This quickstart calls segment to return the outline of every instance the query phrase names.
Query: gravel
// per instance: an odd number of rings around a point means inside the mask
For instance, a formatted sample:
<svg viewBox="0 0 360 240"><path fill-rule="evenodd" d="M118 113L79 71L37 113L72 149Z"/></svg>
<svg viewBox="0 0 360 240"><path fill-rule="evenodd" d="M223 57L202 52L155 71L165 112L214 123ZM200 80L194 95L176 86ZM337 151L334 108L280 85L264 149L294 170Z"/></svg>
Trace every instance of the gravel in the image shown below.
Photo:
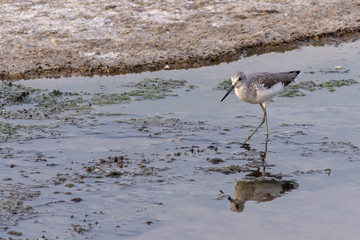
<svg viewBox="0 0 360 240"><path fill-rule="evenodd" d="M349 35L358 37L360 30L360 4L358 0L272 0L268 1L262 0L253 1L241 0L216 1L198 0L194 1L158 0L65 0L61 1L43 0L3 0L0 9L0 79L23 79L45 77L54 77L74 75L115 74L152 70L197 67L212 64L222 61L230 61L255 51L269 51L279 47L292 47L296 44L310 41L317 42L325 38Z"/></svg>

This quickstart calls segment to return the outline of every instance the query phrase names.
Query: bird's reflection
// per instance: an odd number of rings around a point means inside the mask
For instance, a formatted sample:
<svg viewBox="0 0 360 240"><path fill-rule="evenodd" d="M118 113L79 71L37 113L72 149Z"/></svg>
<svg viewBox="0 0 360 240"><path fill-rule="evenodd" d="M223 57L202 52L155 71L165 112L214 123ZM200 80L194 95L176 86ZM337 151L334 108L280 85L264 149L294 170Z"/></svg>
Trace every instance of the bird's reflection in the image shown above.
<svg viewBox="0 0 360 240"><path fill-rule="evenodd" d="M242 180L238 180L236 184L234 194L232 199L229 195L228 199L230 202L230 208L232 211L241 212L244 210L246 200L247 201L253 201L262 202L271 201L283 195L287 192L298 187L298 184L293 180L283 180L281 175L277 174L273 174L265 171L266 165L267 143L266 141L264 152L260 151L261 164L258 165L256 170L252 171L248 174Z"/></svg>
<svg viewBox="0 0 360 240"><path fill-rule="evenodd" d="M287 180L278 180L273 178L265 177L261 177L250 181L237 181L234 194L234 198L229 197L230 204L230 208L232 211L241 212L243 211L245 206L245 202L250 200L254 201L261 202L271 201L278 197L282 196L286 192L298 187L295 181Z"/></svg>

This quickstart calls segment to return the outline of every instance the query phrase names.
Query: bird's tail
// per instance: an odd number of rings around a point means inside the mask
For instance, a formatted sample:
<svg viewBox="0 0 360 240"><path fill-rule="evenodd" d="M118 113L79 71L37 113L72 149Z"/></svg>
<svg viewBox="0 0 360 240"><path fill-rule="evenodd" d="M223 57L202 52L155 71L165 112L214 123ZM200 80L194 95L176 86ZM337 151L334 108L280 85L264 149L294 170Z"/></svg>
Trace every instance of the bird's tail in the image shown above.
<svg viewBox="0 0 360 240"><path fill-rule="evenodd" d="M288 73L292 73L296 74L295 77L299 75L300 71L298 70L294 70L296 71L291 71Z"/></svg>
<svg viewBox="0 0 360 240"><path fill-rule="evenodd" d="M296 78L300 73L300 71L298 70L293 70L295 71L290 71L289 74L292 74L291 78L292 76L292 81L291 81L287 84L286 85L290 84L293 85L297 83Z"/></svg>

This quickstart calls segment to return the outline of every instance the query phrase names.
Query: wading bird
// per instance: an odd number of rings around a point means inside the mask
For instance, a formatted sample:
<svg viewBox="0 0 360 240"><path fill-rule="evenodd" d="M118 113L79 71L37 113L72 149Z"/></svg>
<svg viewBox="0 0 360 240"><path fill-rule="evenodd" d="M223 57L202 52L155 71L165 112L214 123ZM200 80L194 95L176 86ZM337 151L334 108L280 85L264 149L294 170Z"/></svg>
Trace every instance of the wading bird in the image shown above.
<svg viewBox="0 0 360 240"><path fill-rule="evenodd" d="M253 73L248 76L242 72L238 72L234 73L231 77L232 85L226 94L221 100L221 102L226 98L233 89L235 89L235 93L238 98L243 101L253 104L260 104L261 108L263 111L263 117L261 122L257 128L250 134L242 144L244 146L248 145L249 142L254 133L266 122L266 141L268 141L268 137L269 133L267 120L266 105L269 101L283 90L283 88L295 80L300 71L290 71L288 72L273 73L265 72Z"/></svg>

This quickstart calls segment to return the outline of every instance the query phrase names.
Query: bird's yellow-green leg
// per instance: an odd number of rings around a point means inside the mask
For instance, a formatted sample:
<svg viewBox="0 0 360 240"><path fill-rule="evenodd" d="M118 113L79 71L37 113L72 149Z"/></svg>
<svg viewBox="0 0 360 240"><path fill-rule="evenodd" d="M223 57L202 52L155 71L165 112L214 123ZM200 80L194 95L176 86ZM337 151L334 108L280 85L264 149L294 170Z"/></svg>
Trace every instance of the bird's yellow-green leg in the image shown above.
<svg viewBox="0 0 360 240"><path fill-rule="evenodd" d="M266 103L260 103L260 105L264 113L265 120L266 126L266 141L268 141L269 132L268 127L267 115L266 110Z"/></svg>
<svg viewBox="0 0 360 240"><path fill-rule="evenodd" d="M247 144L248 144L248 143L253 135L264 123L265 121L266 123L266 141L268 141L268 134L269 136L268 128L267 117L266 108L266 104L264 103L260 103L260 105L263 111L263 117L261 122L258 127L254 130L253 131L246 139L242 144L243 146Z"/></svg>

